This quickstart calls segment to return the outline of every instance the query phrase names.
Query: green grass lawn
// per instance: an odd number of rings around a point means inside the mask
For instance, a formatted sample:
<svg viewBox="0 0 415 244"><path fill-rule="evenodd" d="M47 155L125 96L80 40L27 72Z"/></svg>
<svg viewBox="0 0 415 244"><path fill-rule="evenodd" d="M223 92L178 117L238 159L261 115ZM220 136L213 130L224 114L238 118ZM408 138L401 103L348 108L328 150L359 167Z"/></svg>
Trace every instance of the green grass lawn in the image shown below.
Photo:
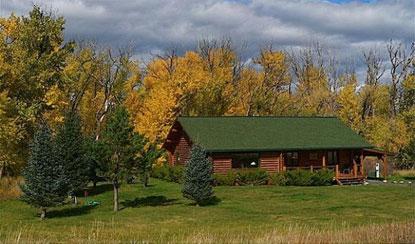
<svg viewBox="0 0 415 244"><path fill-rule="evenodd" d="M37 215L37 210L18 200L0 201L0 240L11 240L15 238L23 238L27 240L46 240L57 241L86 240L90 238L109 240L113 239L124 240L136 239L163 242L202 231L218 235L253 234L263 233L277 229L283 231L296 226L313 230L338 229L389 223L415 221L415 188L407 185L332 186L326 187L279 187L273 186L215 187L215 193L220 201L213 205L202 207L195 206L181 196L181 186L151 178L151 186L145 189L138 185L123 185L120 192L122 210L117 213L112 213L112 187L108 185L99 185L96 190L90 193L89 200L98 200L102 204L92 208L84 206L75 207L67 206L50 210L47 220L41 221Z"/></svg>

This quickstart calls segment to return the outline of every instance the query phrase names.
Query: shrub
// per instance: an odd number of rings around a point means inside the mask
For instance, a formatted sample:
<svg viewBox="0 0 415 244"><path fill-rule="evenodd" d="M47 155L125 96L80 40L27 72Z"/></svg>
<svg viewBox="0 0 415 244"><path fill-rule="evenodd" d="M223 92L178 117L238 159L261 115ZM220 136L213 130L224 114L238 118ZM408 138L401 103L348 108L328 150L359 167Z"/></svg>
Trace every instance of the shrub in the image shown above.
<svg viewBox="0 0 415 244"><path fill-rule="evenodd" d="M169 167L169 170L168 181L172 182L181 183L183 182L184 174L184 167L180 166L172 166L174 167Z"/></svg>
<svg viewBox="0 0 415 244"><path fill-rule="evenodd" d="M242 169L238 170L230 171L226 174L213 174L214 181L214 185L219 186L249 185L264 185L266 184L282 186L323 186L332 185L334 174L331 170L320 170L312 172L308 170L297 170L268 174L264 169ZM152 169L151 177L160 179L171 182L183 183L184 167L182 166L171 166L166 164L161 166L157 166Z"/></svg>
<svg viewBox="0 0 415 244"><path fill-rule="evenodd" d="M290 171L287 171L286 174L287 181L287 185L294 186L308 186L312 185L312 172L308 170L294 170Z"/></svg>
<svg viewBox="0 0 415 244"><path fill-rule="evenodd" d="M287 178L285 172L277 172L279 173L274 173L269 175L269 184L274 185L280 186L284 186L287 185Z"/></svg>
<svg viewBox="0 0 415 244"><path fill-rule="evenodd" d="M151 177L161 179L166 181L180 183L183 181L184 167L180 166L161 165L163 166L157 166L152 169L151 173Z"/></svg>
<svg viewBox="0 0 415 244"><path fill-rule="evenodd" d="M21 194L21 191L19 185L23 184L23 179L20 177L15 178L9 177L2 177L4 178L0 178L0 200L14 199L18 198Z"/></svg>
<svg viewBox="0 0 415 244"><path fill-rule="evenodd" d="M237 174L233 171L229 171L228 173L224 175L225 174L214 174L214 179L215 185L216 185L223 186L221 185L230 186L234 186L237 179Z"/></svg>
<svg viewBox="0 0 415 244"><path fill-rule="evenodd" d="M287 181L287 185L296 186L314 186L331 185L331 184L333 180L333 172L328 170L321 170L312 172L308 170L294 170L292 171L288 171L285 173Z"/></svg>
<svg viewBox="0 0 415 244"><path fill-rule="evenodd" d="M240 185L263 185L267 184L269 175L268 174L265 170L259 169L245 169L237 171L237 183Z"/></svg>
<svg viewBox="0 0 415 244"><path fill-rule="evenodd" d="M165 179L165 176L168 175L168 169L166 165L162 165L160 166L156 166L152 168L151 173L151 177L161 179Z"/></svg>
<svg viewBox="0 0 415 244"><path fill-rule="evenodd" d="M322 169L324 170L315 171L312 176L312 185L315 186L327 186L332 184L334 175L333 171L328 170L326 169Z"/></svg>

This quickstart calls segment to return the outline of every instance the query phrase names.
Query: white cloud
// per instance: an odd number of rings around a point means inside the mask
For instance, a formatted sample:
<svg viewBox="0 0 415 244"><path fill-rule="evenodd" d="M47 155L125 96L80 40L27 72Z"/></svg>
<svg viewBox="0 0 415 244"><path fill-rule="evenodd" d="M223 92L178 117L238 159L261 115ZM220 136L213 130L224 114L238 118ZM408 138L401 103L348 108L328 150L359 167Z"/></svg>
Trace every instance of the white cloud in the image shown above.
<svg viewBox="0 0 415 244"><path fill-rule="evenodd" d="M286 48L306 46L317 40L334 49L341 59L360 54L364 50L374 45L381 46L391 38L409 43L415 39L415 1L405 0L380 0L370 4L355 2L344 4L333 4L325 1L311 0L281 0L277 1L263 0L241 1L209 0L205 1L191 0L124 0L120 1L108 0L0 0L0 14L6 16L13 12L24 14L30 10L33 3L55 11L67 19L66 35L67 39L95 40L105 45L124 46L132 42L136 48L136 56L147 56L151 53L158 53L162 50L171 47L176 47L183 50L194 48L198 39L230 37L237 43L246 42L250 45L247 51L251 57L261 45L272 43L274 47Z"/></svg>

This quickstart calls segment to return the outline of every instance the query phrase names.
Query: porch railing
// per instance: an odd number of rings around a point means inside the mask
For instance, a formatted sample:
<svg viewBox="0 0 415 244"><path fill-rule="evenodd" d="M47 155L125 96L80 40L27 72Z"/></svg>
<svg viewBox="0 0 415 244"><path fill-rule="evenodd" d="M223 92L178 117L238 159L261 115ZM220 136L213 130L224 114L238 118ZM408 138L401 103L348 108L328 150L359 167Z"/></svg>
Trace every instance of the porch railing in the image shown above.
<svg viewBox="0 0 415 244"><path fill-rule="evenodd" d="M309 166L305 166L299 167L301 166L296 166L284 167L284 168L286 171L291 170L310 170L311 172L324 169L335 170L335 165L321 166L316 166L313 165Z"/></svg>
<svg viewBox="0 0 415 244"><path fill-rule="evenodd" d="M332 170L335 174L335 178L337 179L346 178L352 178L363 177L364 173L363 172L363 167L354 162L351 168L340 170L340 165L336 164L337 165L315 166L314 165L303 167L305 166L296 166L284 167L285 172L286 171L293 170L310 170L311 172L324 169Z"/></svg>
<svg viewBox="0 0 415 244"><path fill-rule="evenodd" d="M354 162L352 168L348 169L344 169L343 171L340 170L339 165L336 165L335 175L336 179L347 178L353 178L364 177L364 173L363 168L362 166L355 163Z"/></svg>

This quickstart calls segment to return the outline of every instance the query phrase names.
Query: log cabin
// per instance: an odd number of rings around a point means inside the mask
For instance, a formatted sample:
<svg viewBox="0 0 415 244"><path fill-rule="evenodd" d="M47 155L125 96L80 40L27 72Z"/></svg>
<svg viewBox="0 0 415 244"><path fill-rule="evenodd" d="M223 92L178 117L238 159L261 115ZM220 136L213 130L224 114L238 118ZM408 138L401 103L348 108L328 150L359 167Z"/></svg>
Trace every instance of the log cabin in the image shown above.
<svg viewBox="0 0 415 244"><path fill-rule="evenodd" d="M387 161L385 152L377 150L362 137L348 127L336 117L297 117L224 116L220 117L179 117L173 124L163 145L168 153L168 161L170 165L185 165L190 156L191 147L195 143L201 145L206 151L209 158L213 164L214 173L225 174L230 170L245 168L260 168L272 173L289 170L302 169L314 170L325 169L333 170L335 174L335 179L339 184L363 182L366 176L364 161L368 156L377 158L383 162L383 173L387 174Z"/></svg>

